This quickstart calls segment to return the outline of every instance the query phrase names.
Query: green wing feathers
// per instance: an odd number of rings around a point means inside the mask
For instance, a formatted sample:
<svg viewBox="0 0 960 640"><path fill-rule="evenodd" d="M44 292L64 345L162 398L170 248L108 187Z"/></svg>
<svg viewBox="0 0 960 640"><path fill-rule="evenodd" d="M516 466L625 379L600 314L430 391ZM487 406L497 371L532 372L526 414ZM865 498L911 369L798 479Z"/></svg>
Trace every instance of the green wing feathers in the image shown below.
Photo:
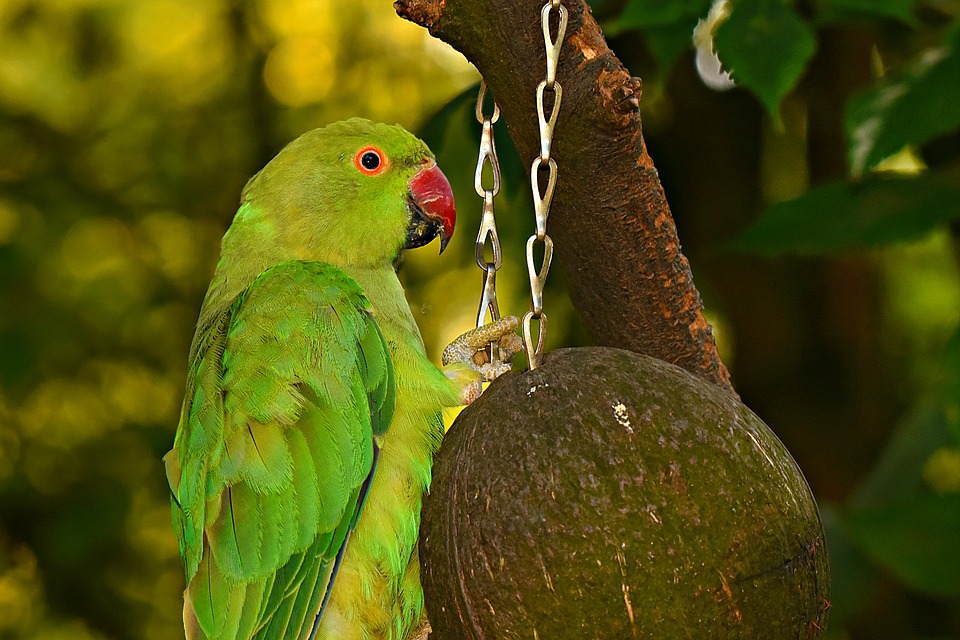
<svg viewBox="0 0 960 640"><path fill-rule="evenodd" d="M187 579L184 615L188 638L231 639L301 637L309 633L326 589L333 563L358 515L362 488L374 465L374 437L387 431L394 409L394 374L387 347L358 285L335 267L315 262L287 262L265 271L219 316L198 331L184 406L174 448L165 458L173 499L174 524L178 532Z"/></svg>

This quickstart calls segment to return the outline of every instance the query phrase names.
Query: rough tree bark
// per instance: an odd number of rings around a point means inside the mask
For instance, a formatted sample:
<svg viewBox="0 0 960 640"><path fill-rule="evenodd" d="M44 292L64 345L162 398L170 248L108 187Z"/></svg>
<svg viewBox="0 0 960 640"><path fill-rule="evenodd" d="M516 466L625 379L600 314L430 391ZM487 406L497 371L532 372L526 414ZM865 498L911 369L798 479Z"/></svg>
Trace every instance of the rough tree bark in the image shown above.
<svg viewBox="0 0 960 640"><path fill-rule="evenodd" d="M607 45L584 0L564 0L571 15L556 77L564 93L551 155L558 163L559 177L548 228L570 287L572 300L599 344L632 350L667 361L733 391L727 369L720 360L710 327L702 313L702 304L680 244L658 174L643 142L640 110L641 80L631 76ZM494 95L521 157L531 159L540 152L534 90L545 73L545 51L539 16L544 0L398 0L393 4L399 15L429 29L431 34L451 44L478 68Z"/></svg>

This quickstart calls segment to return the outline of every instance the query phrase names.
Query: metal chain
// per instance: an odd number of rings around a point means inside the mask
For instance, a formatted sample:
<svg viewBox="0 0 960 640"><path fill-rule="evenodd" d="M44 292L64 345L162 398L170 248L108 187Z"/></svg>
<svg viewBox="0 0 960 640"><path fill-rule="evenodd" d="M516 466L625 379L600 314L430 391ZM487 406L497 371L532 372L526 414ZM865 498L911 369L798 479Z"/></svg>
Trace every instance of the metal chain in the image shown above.
<svg viewBox="0 0 960 640"><path fill-rule="evenodd" d="M530 178L536 221L536 232L528 240L526 246L526 256L531 295L531 309L523 318L523 340L530 370L538 368L543 353L547 324L547 317L543 310L543 292L553 255L553 241L547 234L547 221L557 180L557 164L550 154L554 131L561 104L562 90L556 79L556 74L561 46L564 40L568 18L568 11L559 0L547 0L541 11L541 23L546 53L546 75L536 88L536 95L540 140L540 154L531 163ZM550 20L553 11L559 11L559 21L556 37L551 35ZM543 245L543 258L540 268L536 266L534 251L538 243ZM540 174L544 169L548 172L546 189L541 193ZM543 102L549 92L554 99L548 115ZM538 338L534 346L532 325L535 319L539 326Z"/></svg>
<svg viewBox="0 0 960 640"><path fill-rule="evenodd" d="M496 273L502 265L502 253L497 231L494 213L494 198L500 191L501 177L494 136L493 125L499 119L500 111L494 99L492 115L484 115L483 111L486 94L486 83L481 81L475 109L476 118L482 125L479 155L475 173L475 190L483 200L482 217L475 247L475 255L477 264L484 273L483 287L477 317L476 327L481 327L485 322L485 316L489 312L491 321L499 320L500 315L496 292ZM490 345L490 360L494 365L500 361L499 347L493 341ZM483 172L486 164L491 168L493 184L488 188L483 185ZM488 242L491 250L492 261L487 260L486 255Z"/></svg>

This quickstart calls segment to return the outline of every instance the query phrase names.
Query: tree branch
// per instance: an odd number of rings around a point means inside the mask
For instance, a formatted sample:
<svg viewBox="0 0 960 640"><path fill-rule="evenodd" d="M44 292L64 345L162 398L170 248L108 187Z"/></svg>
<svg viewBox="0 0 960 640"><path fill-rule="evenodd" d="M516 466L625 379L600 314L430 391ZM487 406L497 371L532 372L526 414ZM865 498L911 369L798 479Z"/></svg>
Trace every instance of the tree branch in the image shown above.
<svg viewBox="0 0 960 640"><path fill-rule="evenodd" d="M727 370L720 360L710 326L703 317L701 300L693 282L659 178L643 140L639 104L642 81L631 76L608 47L584 0L563 0L571 13L557 76L564 93L551 155L557 161L559 177L548 229L569 285L572 300L599 344L627 349L668 361L733 391ZM399 15L427 28L432 35L451 44L479 69L496 98L521 157L531 159L540 152L534 89L545 74L545 53L540 21L541 0L397 0L394 5Z"/></svg>

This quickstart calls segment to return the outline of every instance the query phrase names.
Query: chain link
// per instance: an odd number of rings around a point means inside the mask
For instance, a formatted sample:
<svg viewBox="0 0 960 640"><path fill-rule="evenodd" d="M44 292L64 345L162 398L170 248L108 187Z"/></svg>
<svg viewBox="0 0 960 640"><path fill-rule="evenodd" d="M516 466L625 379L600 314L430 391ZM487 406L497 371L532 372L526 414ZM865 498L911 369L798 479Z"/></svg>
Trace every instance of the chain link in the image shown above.
<svg viewBox="0 0 960 640"><path fill-rule="evenodd" d="M551 147L562 97L562 89L556 78L559 57L568 22L568 11L559 0L547 0L541 11L541 23L546 54L546 75L536 88L536 95L540 140L540 153L531 163L530 180L535 212L536 232L528 240L526 246L526 258L531 294L531 309L523 318L523 340L530 370L538 367L543 354L547 324L547 317L543 310L543 292L553 256L553 241L547 234L547 221L557 181L557 163L551 156ZM554 37L550 26L551 16L555 11L559 13L558 29ZM534 250L537 244L543 244L543 257L538 269ZM548 110L543 106L548 91L553 95L552 105ZM548 172L545 190L541 190L541 174L544 170ZM534 345L533 330L534 320L538 326L538 335Z"/></svg>
<svg viewBox="0 0 960 640"><path fill-rule="evenodd" d="M543 241L546 236L546 227L553 196L555 190L557 177L557 164L553 158L548 158L546 167L548 174L547 183L545 192L541 195L540 183L540 173L543 167L544 160L540 157L536 157L531 166L530 177L534 208L537 240Z"/></svg>
<svg viewBox="0 0 960 640"><path fill-rule="evenodd" d="M491 321L499 320L500 314L496 292L496 273L502 265L502 252L497 231L494 213L494 198L499 193L501 180L500 169L496 150L493 125L499 119L500 111L494 99L493 114L484 115L484 103L487 92L485 82L481 81L475 109L476 118L482 125L482 129L478 160L475 173L475 190L483 200L482 218L475 246L475 256L478 267L484 271L483 286L477 317L476 326L481 327L485 322L485 317L489 312ZM500 359L499 349L495 343L490 343L490 362L496 364ZM490 166L493 184L487 188L483 183L484 166ZM489 244L492 261L487 260L486 255Z"/></svg>
<svg viewBox="0 0 960 640"><path fill-rule="evenodd" d="M553 88L555 80L559 57L567 26L568 18L568 11L559 0L549 0L541 10L541 20L547 61L545 82L548 88ZM555 10L559 10L559 24L556 40L551 36L549 23L551 13Z"/></svg>
<svg viewBox="0 0 960 640"><path fill-rule="evenodd" d="M548 82L545 80L539 83L536 93L536 98L538 114L540 137L541 152L540 159L545 163L550 157L550 147L551 145L562 96L562 90L560 85L554 82L552 87L548 87ZM546 91L553 91L553 104L550 111L550 117L546 119L544 105L543 103Z"/></svg>

